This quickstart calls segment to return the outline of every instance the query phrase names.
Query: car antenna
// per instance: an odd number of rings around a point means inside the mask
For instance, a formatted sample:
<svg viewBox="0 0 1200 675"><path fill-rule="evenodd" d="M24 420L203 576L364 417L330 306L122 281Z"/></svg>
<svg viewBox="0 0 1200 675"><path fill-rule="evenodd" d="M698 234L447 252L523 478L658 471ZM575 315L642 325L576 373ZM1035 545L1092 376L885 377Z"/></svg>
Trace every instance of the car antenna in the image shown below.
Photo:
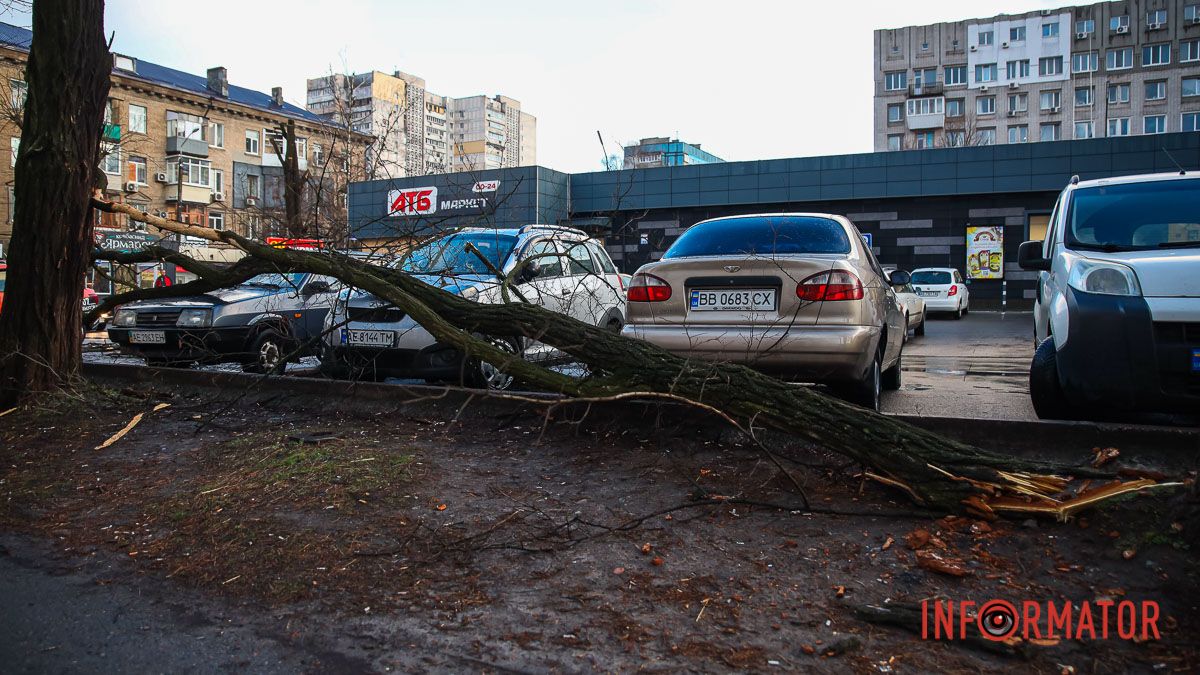
<svg viewBox="0 0 1200 675"><path fill-rule="evenodd" d="M1180 176L1186 175L1186 171L1164 146L1162 147L1163 152L1164 152L1179 171Z"/></svg>

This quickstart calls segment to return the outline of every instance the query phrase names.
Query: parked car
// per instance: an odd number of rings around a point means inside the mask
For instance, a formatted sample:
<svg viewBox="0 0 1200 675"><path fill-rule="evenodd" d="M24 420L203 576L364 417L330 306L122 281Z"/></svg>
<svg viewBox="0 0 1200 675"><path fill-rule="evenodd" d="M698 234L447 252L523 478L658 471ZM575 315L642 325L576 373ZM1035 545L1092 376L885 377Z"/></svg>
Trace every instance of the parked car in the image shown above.
<svg viewBox="0 0 1200 675"><path fill-rule="evenodd" d="M82 310L85 314L95 308L99 301L99 295L91 288L84 286L82 294ZM7 269L7 264L5 260L0 260L0 312L2 309L4 300Z"/></svg>
<svg viewBox="0 0 1200 675"><path fill-rule="evenodd" d="M261 274L237 286L196 296L161 300L140 300L117 307L108 328L109 338L124 350L144 357L149 365L189 365L194 362L239 362L247 372L280 373L288 361L315 353L324 322L338 290L338 283L332 278L298 272Z"/></svg>
<svg viewBox="0 0 1200 675"><path fill-rule="evenodd" d="M437 239L417 249L397 261L396 266L425 282L479 303L502 303L501 283L496 273L508 274L522 264L509 295L512 301L525 300L593 325L619 330L625 319L623 284L605 248L578 229L545 225L528 225L518 228L466 228ZM465 358L456 348L441 343L402 310L364 291L344 290L327 319L322 369L333 377L399 377L453 382L500 391L512 385L513 377L490 363ZM562 357L560 352L544 344L515 336L489 336L498 347L529 360L545 362Z"/></svg>
<svg viewBox="0 0 1200 675"><path fill-rule="evenodd" d="M813 213L726 216L701 222L686 230L658 261L642 266L629 282L625 335L649 341L682 356L743 364L793 380L830 384L849 400L874 410L879 408L880 390L900 388L901 355L906 325L893 287L908 284L909 274L899 270L889 275L882 269L852 222L841 216Z"/></svg>
<svg viewBox="0 0 1200 675"><path fill-rule="evenodd" d="M897 298L903 309L908 329L912 330L915 336L923 336L925 332L925 324L926 306L925 302L920 296L910 282L910 283L900 287L894 287ZM882 268L890 275L898 267L886 265ZM905 336L907 340L907 331Z"/></svg>
<svg viewBox="0 0 1200 675"><path fill-rule="evenodd" d="M1060 195L1051 216L1045 241L1024 242L1019 249L1019 266L1040 272L1034 311L1036 350L1030 370L1030 392L1035 410L1042 418L1073 418L1098 416L1114 410L1200 412L1200 176L1173 174L1140 175L1079 182L1076 176Z"/></svg>
<svg viewBox="0 0 1200 675"><path fill-rule="evenodd" d="M969 289L958 268L921 268L911 272L911 284L924 302L928 312L948 312L954 314L954 319L960 319L969 312L969 304L970 298Z"/></svg>

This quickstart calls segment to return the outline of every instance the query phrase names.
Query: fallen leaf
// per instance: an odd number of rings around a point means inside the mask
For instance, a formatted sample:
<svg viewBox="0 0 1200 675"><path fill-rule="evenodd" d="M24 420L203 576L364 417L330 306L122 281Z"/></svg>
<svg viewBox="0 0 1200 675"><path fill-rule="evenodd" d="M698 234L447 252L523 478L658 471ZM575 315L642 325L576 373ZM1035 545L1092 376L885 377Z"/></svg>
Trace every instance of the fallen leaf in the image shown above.
<svg viewBox="0 0 1200 675"><path fill-rule="evenodd" d="M653 558L652 563L655 566L659 566L663 565L664 561L665 560L661 557L657 556Z"/></svg>
<svg viewBox="0 0 1200 675"><path fill-rule="evenodd" d="M844 597L845 593L845 586L838 585L840 586L835 586L836 593L836 597L840 598Z"/></svg>
<svg viewBox="0 0 1200 675"><path fill-rule="evenodd" d="M645 555L650 553L652 549L652 545L649 543L644 543L641 548L641 553Z"/></svg>
<svg viewBox="0 0 1200 675"><path fill-rule="evenodd" d="M889 536L886 540L882 547L882 550L887 550L892 546L894 542L894 538Z"/></svg>
<svg viewBox="0 0 1200 675"><path fill-rule="evenodd" d="M1118 457L1120 453L1118 449L1114 447L1102 448L1097 447L1093 449L1093 458L1091 463L1093 467L1100 467Z"/></svg>
<svg viewBox="0 0 1200 675"><path fill-rule="evenodd" d="M811 655L815 654L815 647L806 644L801 646L800 648L803 653L807 655Z"/></svg>
<svg viewBox="0 0 1200 675"><path fill-rule="evenodd" d="M911 532L906 535L906 542L909 548L913 550L919 549L926 545L930 540L930 536L929 532L923 529L918 529Z"/></svg>
<svg viewBox="0 0 1200 675"><path fill-rule="evenodd" d="M1136 555L1136 550L1132 548L1122 550L1122 555L1124 559L1128 560L1134 558Z"/></svg>
<svg viewBox="0 0 1200 675"><path fill-rule="evenodd" d="M970 575L969 571L961 560L944 556L932 550L919 550L916 555L918 564L922 568L939 573L959 577Z"/></svg>
<svg viewBox="0 0 1200 675"><path fill-rule="evenodd" d="M443 511L447 509L447 505L443 503L436 506L436 510L441 511Z"/></svg>
<svg viewBox="0 0 1200 675"><path fill-rule="evenodd" d="M620 575L624 573L625 572L625 568L621 567L616 567L611 571L616 575Z"/></svg>

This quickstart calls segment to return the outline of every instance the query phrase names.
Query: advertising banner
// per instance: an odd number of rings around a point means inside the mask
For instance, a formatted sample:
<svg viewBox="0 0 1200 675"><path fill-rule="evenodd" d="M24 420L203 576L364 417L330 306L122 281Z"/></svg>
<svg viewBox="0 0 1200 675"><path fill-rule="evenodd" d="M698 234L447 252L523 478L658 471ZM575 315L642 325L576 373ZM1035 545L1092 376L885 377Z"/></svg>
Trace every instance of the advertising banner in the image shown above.
<svg viewBox="0 0 1200 675"><path fill-rule="evenodd" d="M971 226L966 228L966 267L968 278L973 279L1002 279L1004 266L1003 245L1003 226Z"/></svg>

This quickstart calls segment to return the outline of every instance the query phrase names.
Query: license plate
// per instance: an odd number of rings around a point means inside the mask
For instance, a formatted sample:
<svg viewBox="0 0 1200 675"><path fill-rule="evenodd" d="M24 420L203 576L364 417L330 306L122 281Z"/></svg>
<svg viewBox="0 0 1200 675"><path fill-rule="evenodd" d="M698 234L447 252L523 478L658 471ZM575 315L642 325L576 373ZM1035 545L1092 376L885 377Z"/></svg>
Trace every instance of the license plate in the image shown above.
<svg viewBox="0 0 1200 675"><path fill-rule="evenodd" d="M1200 349L1193 349L1192 354L1192 372L1200 372Z"/></svg>
<svg viewBox="0 0 1200 675"><path fill-rule="evenodd" d="M130 332L129 339L131 343L138 344L166 344L165 331L143 331L135 330Z"/></svg>
<svg viewBox="0 0 1200 675"><path fill-rule="evenodd" d="M776 309L776 301L777 291L773 289L694 289L690 292L690 311L770 311Z"/></svg>
<svg viewBox="0 0 1200 675"><path fill-rule="evenodd" d="M395 331L350 329L344 329L344 343L351 345L355 345L377 347L390 347L394 344L395 338Z"/></svg>

